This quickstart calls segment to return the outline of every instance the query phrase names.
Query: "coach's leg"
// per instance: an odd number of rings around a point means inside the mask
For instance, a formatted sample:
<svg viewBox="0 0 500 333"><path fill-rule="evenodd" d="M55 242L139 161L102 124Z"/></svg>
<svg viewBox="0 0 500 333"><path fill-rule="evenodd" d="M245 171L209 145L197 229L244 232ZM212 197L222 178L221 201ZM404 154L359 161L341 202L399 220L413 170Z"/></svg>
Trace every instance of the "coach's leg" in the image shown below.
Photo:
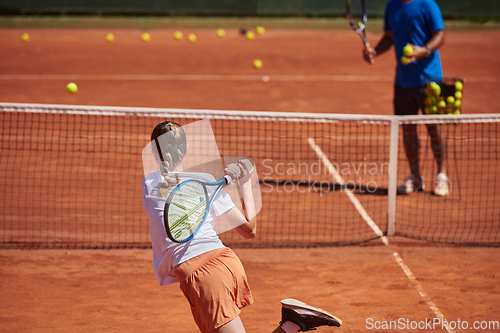
<svg viewBox="0 0 500 333"><path fill-rule="evenodd" d="M419 144L417 130L417 126L414 124L402 124L403 134L403 138L405 149L406 156L409 163L410 169L412 174L418 178L421 178L419 168Z"/></svg>
<svg viewBox="0 0 500 333"><path fill-rule="evenodd" d="M436 163L437 163L438 173L446 174L446 138L441 126L434 124L430 124L426 126L431 139L431 145Z"/></svg>

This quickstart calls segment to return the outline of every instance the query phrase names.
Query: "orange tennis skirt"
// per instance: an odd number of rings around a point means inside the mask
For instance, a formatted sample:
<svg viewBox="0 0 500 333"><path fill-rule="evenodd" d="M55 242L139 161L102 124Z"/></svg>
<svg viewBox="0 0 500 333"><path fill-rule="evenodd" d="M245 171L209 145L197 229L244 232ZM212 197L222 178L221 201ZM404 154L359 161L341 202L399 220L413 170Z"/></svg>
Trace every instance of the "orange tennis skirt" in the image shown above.
<svg viewBox="0 0 500 333"><path fill-rule="evenodd" d="M175 274L180 282L180 288L189 302L194 320L202 333L208 333L214 331L235 318L241 313L240 309L253 303L253 299L242 263L234 252L228 247L211 251L191 259L182 264L176 269Z"/></svg>

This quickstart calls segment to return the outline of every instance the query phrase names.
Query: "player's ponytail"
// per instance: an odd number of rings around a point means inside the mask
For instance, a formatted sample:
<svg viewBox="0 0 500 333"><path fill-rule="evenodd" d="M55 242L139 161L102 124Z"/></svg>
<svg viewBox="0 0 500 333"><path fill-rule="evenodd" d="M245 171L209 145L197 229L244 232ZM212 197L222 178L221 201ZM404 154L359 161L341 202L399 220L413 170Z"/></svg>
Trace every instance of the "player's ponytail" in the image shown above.
<svg viewBox="0 0 500 333"><path fill-rule="evenodd" d="M165 198L168 194L169 188L176 185L179 181L168 177L169 171L174 169L183 159L187 151L187 147L186 134L180 125L171 121L165 121L165 122L158 124L154 129L151 135L151 141L154 142L153 147L155 153L161 162L160 165L160 171L165 180L165 181L159 184L160 190L160 194ZM162 144L158 139L161 135L172 131L172 135L169 135L168 140L162 140Z"/></svg>

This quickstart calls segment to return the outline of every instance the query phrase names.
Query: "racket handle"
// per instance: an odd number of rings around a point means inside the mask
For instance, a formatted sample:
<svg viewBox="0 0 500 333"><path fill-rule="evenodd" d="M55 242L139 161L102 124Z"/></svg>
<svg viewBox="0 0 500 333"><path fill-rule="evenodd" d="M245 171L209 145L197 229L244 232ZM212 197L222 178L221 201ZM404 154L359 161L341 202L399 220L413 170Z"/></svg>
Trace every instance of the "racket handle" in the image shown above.
<svg viewBox="0 0 500 333"><path fill-rule="evenodd" d="M231 176L227 175L225 175L224 178L226 181L226 185L228 184L233 180Z"/></svg>
<svg viewBox="0 0 500 333"><path fill-rule="evenodd" d="M368 52L372 51L372 50L368 42L366 42L365 47ZM374 64L375 63L375 59L373 57L369 57L369 60L370 64Z"/></svg>

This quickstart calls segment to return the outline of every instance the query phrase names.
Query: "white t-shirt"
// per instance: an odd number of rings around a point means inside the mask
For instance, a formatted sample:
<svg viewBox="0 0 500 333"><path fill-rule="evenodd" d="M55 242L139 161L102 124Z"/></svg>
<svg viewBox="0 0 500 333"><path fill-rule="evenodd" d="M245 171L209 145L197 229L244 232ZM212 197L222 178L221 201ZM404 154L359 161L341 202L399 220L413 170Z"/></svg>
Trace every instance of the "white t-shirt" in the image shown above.
<svg viewBox="0 0 500 333"><path fill-rule="evenodd" d="M229 195L222 189L218 194L213 204L205 222L196 235L190 240L184 243L176 243L170 240L166 234L163 217L166 198L161 198L158 191L160 183L165 180L159 171L147 176L142 182L143 204L149 220L153 253L153 259L155 271L161 286L170 284L178 281L174 273L174 267L194 257L212 250L225 247L222 243L214 230L216 218L235 206ZM202 173L175 172L177 173L168 173L170 178L178 178L180 182L191 179L195 179L203 181L212 182L216 181L213 175Z"/></svg>

